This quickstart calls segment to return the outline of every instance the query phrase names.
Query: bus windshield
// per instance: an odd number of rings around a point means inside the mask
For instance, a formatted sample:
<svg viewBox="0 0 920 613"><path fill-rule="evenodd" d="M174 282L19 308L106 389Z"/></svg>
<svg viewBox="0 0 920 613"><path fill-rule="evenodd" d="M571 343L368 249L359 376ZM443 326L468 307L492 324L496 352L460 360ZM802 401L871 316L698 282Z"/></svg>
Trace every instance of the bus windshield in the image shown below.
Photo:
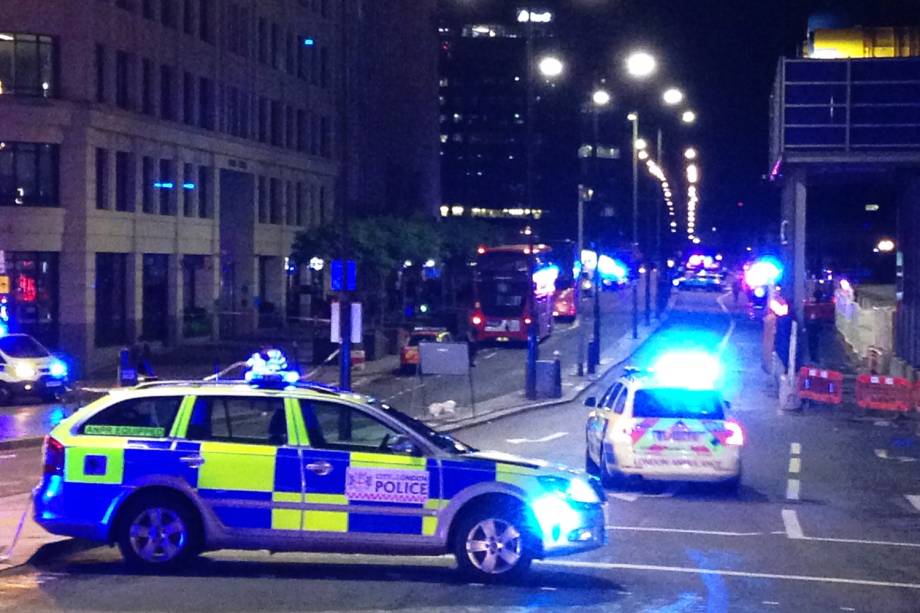
<svg viewBox="0 0 920 613"><path fill-rule="evenodd" d="M483 312L487 315L504 317L519 316L523 313L526 295L528 291L528 285L525 280L514 280L491 278L483 278L479 285L479 299Z"/></svg>

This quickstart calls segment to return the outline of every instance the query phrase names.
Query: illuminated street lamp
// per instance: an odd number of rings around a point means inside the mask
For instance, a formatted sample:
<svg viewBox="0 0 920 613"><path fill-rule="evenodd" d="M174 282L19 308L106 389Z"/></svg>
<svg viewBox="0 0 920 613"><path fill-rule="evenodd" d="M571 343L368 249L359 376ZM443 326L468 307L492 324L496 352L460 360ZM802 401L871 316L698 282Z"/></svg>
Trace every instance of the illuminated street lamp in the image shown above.
<svg viewBox="0 0 920 613"><path fill-rule="evenodd" d="M674 106L679 104L683 101L685 96L680 89L673 87L664 91L662 97L665 104L670 106Z"/></svg>
<svg viewBox="0 0 920 613"><path fill-rule="evenodd" d="M657 63L654 57L650 54L644 51L637 51L630 54L626 60L626 68L629 75L633 77L642 79L647 78L653 74L657 68Z"/></svg>
<svg viewBox="0 0 920 613"><path fill-rule="evenodd" d="M686 110L681 114L681 119L684 123L689 124L693 124L696 120L696 113L691 110Z"/></svg>
<svg viewBox="0 0 920 613"><path fill-rule="evenodd" d="M543 76L547 78L554 78L560 76L564 69L564 64L560 59L554 56L546 56L541 58L538 64L538 69Z"/></svg>
<svg viewBox="0 0 920 613"><path fill-rule="evenodd" d="M611 99L611 95L607 91L602 89L597 89L592 95L592 101L595 106L600 107L605 106L610 103Z"/></svg>
<svg viewBox="0 0 920 613"><path fill-rule="evenodd" d="M694 160L697 158L698 154L697 152L694 148L690 147L685 150L684 155L685 159L690 160Z"/></svg>
<svg viewBox="0 0 920 613"><path fill-rule="evenodd" d="M648 144L646 140L642 138L636 138L634 144L634 146L637 151L644 151L648 149Z"/></svg>
<svg viewBox="0 0 920 613"><path fill-rule="evenodd" d="M879 241L876 247L878 251L884 253L889 253L895 250L895 244L893 240L885 238Z"/></svg>

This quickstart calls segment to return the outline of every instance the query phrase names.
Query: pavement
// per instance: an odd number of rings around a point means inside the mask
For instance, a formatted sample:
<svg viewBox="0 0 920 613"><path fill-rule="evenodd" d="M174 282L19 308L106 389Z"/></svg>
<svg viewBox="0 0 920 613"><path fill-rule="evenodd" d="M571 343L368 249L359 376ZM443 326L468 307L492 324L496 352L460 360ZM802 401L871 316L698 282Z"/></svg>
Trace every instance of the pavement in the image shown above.
<svg viewBox="0 0 920 613"><path fill-rule="evenodd" d="M715 295L679 293L666 323L630 360L640 365L652 362L663 349L677 346L700 346L719 352L726 367L726 394L745 429L744 476L739 494L731 496L702 485L646 483L609 491L608 546L592 552L541 562L521 585L493 586L467 583L455 574L447 557L343 556L226 551L208 554L201 563L182 575L143 576L126 573L116 550L101 547L44 555L16 569L0 572L0 610L103 610L298 610L303 611L360 610L451 611L469 610L572 609L594 611L917 611L920 594L920 438L916 414L898 420L881 414L874 420L855 419L849 407L817 407L799 412L779 412L772 381L760 368L760 325ZM457 430L456 436L473 445L580 467L584 461L583 431L587 409L578 400L503 416ZM599 384L609 384L621 371L612 367Z"/></svg>

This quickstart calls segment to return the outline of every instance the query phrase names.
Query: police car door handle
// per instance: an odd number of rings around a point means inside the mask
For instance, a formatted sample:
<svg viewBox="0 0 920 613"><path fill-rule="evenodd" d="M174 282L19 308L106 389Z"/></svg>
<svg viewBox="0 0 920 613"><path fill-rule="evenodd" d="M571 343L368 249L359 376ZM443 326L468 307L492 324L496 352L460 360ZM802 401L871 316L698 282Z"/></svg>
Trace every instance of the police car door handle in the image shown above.
<svg viewBox="0 0 920 613"><path fill-rule="evenodd" d="M200 456L186 456L179 458L181 462L188 465L191 468L197 468L201 466L205 463L205 459Z"/></svg>
<svg viewBox="0 0 920 613"><path fill-rule="evenodd" d="M306 469L320 476L325 476L331 473L334 467L328 462L324 461L319 461L321 462L310 463L306 465Z"/></svg>

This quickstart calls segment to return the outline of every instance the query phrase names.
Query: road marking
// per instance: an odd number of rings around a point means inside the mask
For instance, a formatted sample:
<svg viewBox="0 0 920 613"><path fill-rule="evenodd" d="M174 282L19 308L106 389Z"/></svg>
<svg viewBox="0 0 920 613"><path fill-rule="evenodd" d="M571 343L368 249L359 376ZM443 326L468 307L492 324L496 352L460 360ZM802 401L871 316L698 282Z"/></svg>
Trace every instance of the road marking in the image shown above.
<svg viewBox="0 0 920 613"><path fill-rule="evenodd" d="M555 587L545 586L540 587L541 591L547 591L552 592L557 591L558 588Z"/></svg>
<svg viewBox="0 0 920 613"><path fill-rule="evenodd" d="M483 360L487 360L492 358L496 356L498 352L494 351L489 353L482 357Z"/></svg>
<svg viewBox="0 0 920 613"><path fill-rule="evenodd" d="M787 481L786 498L789 500L800 500L800 481L797 479L790 479Z"/></svg>
<svg viewBox="0 0 920 613"><path fill-rule="evenodd" d="M906 456L889 456L887 449L875 449L874 452L875 456L880 459L896 461L903 463L915 462L919 460L917 458Z"/></svg>
<svg viewBox="0 0 920 613"><path fill-rule="evenodd" d="M779 602L775 601L762 601L763 606L764 605L771 606L779 606L780 604Z"/></svg>
<svg viewBox="0 0 920 613"><path fill-rule="evenodd" d="M801 459L797 457L790 458L788 472L792 474L796 474L800 472L801 466Z"/></svg>
<svg viewBox="0 0 920 613"><path fill-rule="evenodd" d="M726 307L723 301L730 294L726 293L723 293L716 301L724 312L726 313L730 313L729 309Z"/></svg>
<svg viewBox="0 0 920 613"><path fill-rule="evenodd" d="M693 534L715 536L739 537L758 536L764 536L763 532L742 532L720 531L670 528L643 527L639 526L614 526L606 526L606 530L632 531L643 532L655 532L685 534Z"/></svg>
<svg viewBox="0 0 920 613"><path fill-rule="evenodd" d="M792 442L790 446L790 454L793 455L800 455L801 453L801 444L796 442Z"/></svg>
<svg viewBox="0 0 920 613"><path fill-rule="evenodd" d="M807 536L800 539L804 541L824 542L844 544L870 545L877 546L905 547L910 548L920 548L920 543L885 541L857 539L836 538L828 537L811 537Z"/></svg>
<svg viewBox="0 0 920 613"><path fill-rule="evenodd" d="M920 590L920 583L896 582L823 576L797 575L773 573L687 567L618 563L592 562L569 560L539 561L540 566L550 566L604 570L627 570L725 576L730 577L769 579L817 583L823 583Z"/></svg>
<svg viewBox="0 0 920 613"><path fill-rule="evenodd" d="M736 323L734 319L730 321L729 327L726 333L721 340L718 346L717 355L721 356L725 349L736 327Z"/></svg>
<svg viewBox="0 0 920 613"><path fill-rule="evenodd" d="M558 432L553 434L536 439L519 438L506 440L507 443L517 445L527 443L543 443L562 438L570 434L566 432Z"/></svg>
<svg viewBox="0 0 920 613"><path fill-rule="evenodd" d="M621 493L613 493L609 495L610 497L629 502L634 502L639 499L640 496L638 494L630 493Z"/></svg>
<svg viewBox="0 0 920 613"><path fill-rule="evenodd" d="M888 459L888 455L887 450L883 449L875 449L874 452L877 458L884 459Z"/></svg>
<svg viewBox="0 0 920 613"><path fill-rule="evenodd" d="M846 607L842 606L838 608L842 611L846 611L851 612L856 611L856 609L851 607Z"/></svg>
<svg viewBox="0 0 920 613"><path fill-rule="evenodd" d="M783 509L781 513L786 535L789 539L800 540L804 538L804 535L795 510Z"/></svg>
<svg viewBox="0 0 920 613"><path fill-rule="evenodd" d="M3 455L0 455L0 460L13 459L17 457L15 454L7 454Z"/></svg>
<svg viewBox="0 0 920 613"><path fill-rule="evenodd" d="M911 505L918 511L920 511L920 495L905 495L906 498Z"/></svg>

